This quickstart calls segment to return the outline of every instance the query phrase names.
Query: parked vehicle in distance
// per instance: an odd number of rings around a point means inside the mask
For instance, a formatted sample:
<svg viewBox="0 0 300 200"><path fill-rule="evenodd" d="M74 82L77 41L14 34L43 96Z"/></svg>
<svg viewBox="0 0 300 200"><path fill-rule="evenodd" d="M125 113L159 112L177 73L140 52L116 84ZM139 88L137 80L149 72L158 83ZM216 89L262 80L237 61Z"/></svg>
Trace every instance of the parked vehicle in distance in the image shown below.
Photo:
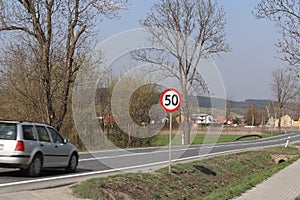
<svg viewBox="0 0 300 200"><path fill-rule="evenodd" d="M44 124L28 122L8 121L0 121L0 167L5 168L19 168L28 174L28 176L39 176L44 168L64 168L68 172L75 172L78 164L79 155L76 147L68 142L68 140L63 138L59 132L51 126Z"/></svg>

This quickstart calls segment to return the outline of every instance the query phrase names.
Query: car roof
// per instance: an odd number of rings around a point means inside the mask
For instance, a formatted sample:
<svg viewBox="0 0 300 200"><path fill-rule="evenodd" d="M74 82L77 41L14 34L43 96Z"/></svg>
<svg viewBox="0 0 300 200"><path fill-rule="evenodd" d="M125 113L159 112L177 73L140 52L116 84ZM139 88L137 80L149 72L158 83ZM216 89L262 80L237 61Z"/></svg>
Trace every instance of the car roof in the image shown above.
<svg viewBox="0 0 300 200"><path fill-rule="evenodd" d="M17 121L10 121L0 120L0 123L21 123Z"/></svg>
<svg viewBox="0 0 300 200"><path fill-rule="evenodd" d="M0 123L5 123L20 124L29 124L36 125L45 126L49 126L51 125L41 123L26 121L14 121L4 120L0 120Z"/></svg>

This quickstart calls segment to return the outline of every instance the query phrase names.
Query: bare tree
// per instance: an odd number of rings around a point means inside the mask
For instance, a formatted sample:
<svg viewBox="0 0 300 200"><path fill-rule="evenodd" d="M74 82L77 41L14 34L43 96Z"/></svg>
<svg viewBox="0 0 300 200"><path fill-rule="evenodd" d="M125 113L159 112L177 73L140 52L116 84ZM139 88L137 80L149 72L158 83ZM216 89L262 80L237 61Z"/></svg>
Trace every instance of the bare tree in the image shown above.
<svg viewBox="0 0 300 200"><path fill-rule="evenodd" d="M277 103L273 101L270 101L266 106L267 113L269 121L271 118L273 118L277 119L278 111Z"/></svg>
<svg viewBox="0 0 300 200"><path fill-rule="evenodd" d="M229 47L225 40L225 14L223 8L218 5L216 1L208 0L201 0L197 1L191 0L162 0L154 4L154 5L142 24L150 33L152 37L150 41L158 47L156 53L146 51L137 53L137 59L151 63L160 65L163 70L167 71L166 76L176 77L179 81L183 102L181 107L183 118L184 144L190 144L190 113L188 99L188 95L192 86L197 82L200 83L200 86L203 90L206 86L197 70L201 59L207 58L209 54L214 54L229 51ZM174 59L172 60L165 60L169 53Z"/></svg>
<svg viewBox="0 0 300 200"><path fill-rule="evenodd" d="M288 62L292 66L300 67L300 8L300 4L299 0L262 0L256 7L256 12L255 14L258 19L265 18L275 22L276 26L277 26L282 37L276 45L278 48L281 55L281 60Z"/></svg>
<svg viewBox="0 0 300 200"><path fill-rule="evenodd" d="M245 117L246 117L246 123L249 125L254 126L259 124L258 120L258 116L260 115L259 111L256 105L251 102L248 105L248 109L247 109Z"/></svg>
<svg viewBox="0 0 300 200"><path fill-rule="evenodd" d="M38 81L39 77L37 73L35 73L36 61L33 57L31 49L26 48L21 46L6 46L5 50L2 51L0 55L1 59L0 62L1 70L0 68L1 75L0 79L1 85L1 98L3 102L1 105L4 111L1 116L8 119L15 120L46 121L46 110L44 106L45 102L44 99L43 87L40 81Z"/></svg>
<svg viewBox="0 0 300 200"><path fill-rule="evenodd" d="M281 128L281 118L283 110L287 103L292 100L298 95L299 91L299 89L298 80L291 74L289 70L283 69L278 69L273 72L272 76L273 76L271 83L271 89L275 98L277 98L277 102L279 123L278 122L279 131Z"/></svg>
<svg viewBox="0 0 300 200"><path fill-rule="evenodd" d="M87 50L89 42L91 42L90 37L94 35L95 27L96 23L100 16L113 16L116 11L124 8L124 4L107 0L98 1L62 0L47 0L43 1L27 0L10 1L0 0L0 32L10 32L6 37L12 36L9 42L18 45L26 45L33 48L35 59L34 67L42 87L46 108L46 114L47 122L59 129L61 128L67 111L70 93L70 88L77 72L81 66L81 61Z"/></svg>

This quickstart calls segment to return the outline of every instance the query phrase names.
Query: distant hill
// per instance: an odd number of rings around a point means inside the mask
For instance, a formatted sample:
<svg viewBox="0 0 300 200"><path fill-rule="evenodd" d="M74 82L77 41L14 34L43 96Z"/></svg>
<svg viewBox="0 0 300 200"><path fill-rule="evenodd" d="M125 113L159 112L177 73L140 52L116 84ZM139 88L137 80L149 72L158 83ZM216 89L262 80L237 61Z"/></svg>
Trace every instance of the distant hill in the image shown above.
<svg viewBox="0 0 300 200"><path fill-rule="evenodd" d="M261 99L247 99L244 101L232 101L232 106L233 108L237 108L246 109L249 105L250 103L255 104L258 108L262 109L263 108L267 105L270 104L271 100Z"/></svg>
<svg viewBox="0 0 300 200"><path fill-rule="evenodd" d="M263 108L271 102L271 100L261 99L248 99L244 101L235 101L229 100L228 103L231 108L244 109L246 109L250 103L251 103L255 104L259 109ZM211 108L213 104L213 107L220 108L225 107L223 106L227 104L227 100L219 98L214 98L202 96L198 96L197 99L199 103L199 107L207 108Z"/></svg>

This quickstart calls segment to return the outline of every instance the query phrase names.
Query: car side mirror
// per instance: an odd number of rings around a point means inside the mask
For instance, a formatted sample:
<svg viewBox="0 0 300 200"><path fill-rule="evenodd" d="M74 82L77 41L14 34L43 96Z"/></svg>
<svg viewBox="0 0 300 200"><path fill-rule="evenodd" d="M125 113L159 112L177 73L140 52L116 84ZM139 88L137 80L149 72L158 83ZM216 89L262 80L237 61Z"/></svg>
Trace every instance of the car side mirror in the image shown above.
<svg viewBox="0 0 300 200"><path fill-rule="evenodd" d="M64 140L64 144L68 144L69 143L69 139L65 138Z"/></svg>

